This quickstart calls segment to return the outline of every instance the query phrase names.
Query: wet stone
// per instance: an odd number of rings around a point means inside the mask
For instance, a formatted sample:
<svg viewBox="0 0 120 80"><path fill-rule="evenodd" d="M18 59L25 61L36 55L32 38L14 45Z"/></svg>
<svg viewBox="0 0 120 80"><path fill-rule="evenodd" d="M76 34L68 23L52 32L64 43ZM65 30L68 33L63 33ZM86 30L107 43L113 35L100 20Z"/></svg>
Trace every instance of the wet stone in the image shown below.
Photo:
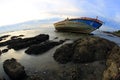
<svg viewBox="0 0 120 80"><path fill-rule="evenodd" d="M2 53L4 53L8 52L9 49L4 49L3 48Z"/></svg>
<svg viewBox="0 0 120 80"><path fill-rule="evenodd" d="M54 57L55 60L60 63L64 63L64 64L71 61L72 59L73 54L72 50L73 52L72 47L69 47L73 45L71 44L66 44L57 49L56 50L53 57Z"/></svg>
<svg viewBox="0 0 120 80"><path fill-rule="evenodd" d="M28 48L25 52L25 53L30 54L40 54L49 50L54 47L63 43L65 41L59 40L61 41L54 41L49 40L42 42L43 43L33 45Z"/></svg>
<svg viewBox="0 0 120 80"><path fill-rule="evenodd" d="M17 59L11 58L13 59L9 59L5 61L4 60L3 66L4 70L9 77L13 80L21 80L25 78L27 76L23 66L19 63L15 60Z"/></svg>
<svg viewBox="0 0 120 80"><path fill-rule="evenodd" d="M66 44L57 49L56 50L54 54L54 59L58 62L62 63L66 63L71 61L75 63L85 63L92 62L98 60L102 60L107 59L107 58L109 55L110 54L109 51L112 50L112 49L116 44L108 40L102 38L96 37L86 37L88 38L79 39L72 43L74 44L70 45Z"/></svg>

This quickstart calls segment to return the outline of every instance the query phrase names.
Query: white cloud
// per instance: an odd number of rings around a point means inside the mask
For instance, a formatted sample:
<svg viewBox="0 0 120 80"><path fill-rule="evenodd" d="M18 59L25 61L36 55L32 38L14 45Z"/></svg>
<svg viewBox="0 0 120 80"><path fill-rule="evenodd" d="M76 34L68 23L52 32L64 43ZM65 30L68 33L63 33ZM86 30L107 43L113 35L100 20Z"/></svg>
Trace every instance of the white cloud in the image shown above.
<svg viewBox="0 0 120 80"><path fill-rule="evenodd" d="M116 31L117 29L107 26L102 26L98 29L100 30L105 31Z"/></svg>
<svg viewBox="0 0 120 80"><path fill-rule="evenodd" d="M113 19L117 22L120 23L120 14L117 13Z"/></svg>
<svg viewBox="0 0 120 80"><path fill-rule="evenodd" d="M74 6L76 5L74 5L70 2L74 0L65 0L67 1L55 0L52 1L48 0L10 0L12 1L8 0L4 0L6 1L2 1L2 3L0 3L0 25L3 25L12 24L25 21L35 19L44 19L54 17L59 17L63 16L61 17L75 16L74 13L77 13L79 11L83 12L82 8L81 10L79 10Z"/></svg>
<svg viewBox="0 0 120 80"><path fill-rule="evenodd" d="M43 3L47 4L43 6L45 10L44 11L48 13L52 16L63 17L68 17L73 16L71 17L75 16L75 13L79 13L80 11L81 14L84 13L84 10L76 7L72 2L75 0L64 0L66 1L57 0L49 1L51 0L47 0L43 1ZM39 5L38 6L42 3L39 2L35 4ZM40 11L40 9L42 8L38 7Z"/></svg>
<svg viewBox="0 0 120 80"><path fill-rule="evenodd" d="M0 26L5 25L17 23L26 21L36 19L47 19L55 17L60 17L64 18L69 17L73 17L90 16L99 16L106 17L107 15L106 11L107 11L105 0L97 0L93 1L89 0L51 0L53 1L49 0L0 0ZM119 14L117 17L116 15L116 19L118 20L120 19Z"/></svg>

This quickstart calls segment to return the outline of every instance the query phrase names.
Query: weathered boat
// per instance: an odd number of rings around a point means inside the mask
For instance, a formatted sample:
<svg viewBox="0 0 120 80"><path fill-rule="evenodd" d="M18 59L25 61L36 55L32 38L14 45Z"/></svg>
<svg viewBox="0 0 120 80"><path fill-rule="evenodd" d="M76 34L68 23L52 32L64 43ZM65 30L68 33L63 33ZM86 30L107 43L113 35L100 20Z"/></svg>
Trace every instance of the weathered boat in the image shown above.
<svg viewBox="0 0 120 80"><path fill-rule="evenodd" d="M82 17L80 18L72 18L70 19L68 18L62 21L60 21L56 23L54 23L55 29L58 31L62 31L75 32L86 33L90 33L95 30L100 28L101 25L102 27L103 22L97 19L97 16L96 18Z"/></svg>

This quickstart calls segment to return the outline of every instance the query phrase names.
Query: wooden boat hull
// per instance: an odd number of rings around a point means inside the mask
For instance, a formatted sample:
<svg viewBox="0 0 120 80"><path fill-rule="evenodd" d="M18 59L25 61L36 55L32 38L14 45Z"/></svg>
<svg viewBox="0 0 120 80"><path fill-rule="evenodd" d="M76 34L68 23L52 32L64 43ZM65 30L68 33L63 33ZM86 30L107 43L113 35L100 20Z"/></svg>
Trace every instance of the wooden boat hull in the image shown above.
<svg viewBox="0 0 120 80"><path fill-rule="evenodd" d="M62 21L54 24L56 30L58 31L62 31L73 32L86 33L90 33L95 30L96 30L96 29L89 25L82 22L78 22L66 21Z"/></svg>

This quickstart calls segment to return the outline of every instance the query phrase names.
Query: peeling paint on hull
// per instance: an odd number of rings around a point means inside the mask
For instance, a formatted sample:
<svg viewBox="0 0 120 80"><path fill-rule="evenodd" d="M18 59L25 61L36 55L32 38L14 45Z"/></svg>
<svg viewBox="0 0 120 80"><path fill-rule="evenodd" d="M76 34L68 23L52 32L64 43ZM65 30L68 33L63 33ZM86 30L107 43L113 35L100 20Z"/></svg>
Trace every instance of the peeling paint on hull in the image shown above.
<svg viewBox="0 0 120 80"><path fill-rule="evenodd" d="M58 23L54 24L56 30L58 31L62 31L75 32L86 33L90 33L95 30L97 29L93 28L90 26L84 23L79 23L67 21L64 22L57 24Z"/></svg>
<svg viewBox="0 0 120 80"><path fill-rule="evenodd" d="M85 17L81 18L75 19L77 18L73 19L66 19L66 20L55 23L54 24L56 30L58 31L62 31L75 32L86 33L90 33L95 30L99 28L102 24L103 22L97 19Z"/></svg>

